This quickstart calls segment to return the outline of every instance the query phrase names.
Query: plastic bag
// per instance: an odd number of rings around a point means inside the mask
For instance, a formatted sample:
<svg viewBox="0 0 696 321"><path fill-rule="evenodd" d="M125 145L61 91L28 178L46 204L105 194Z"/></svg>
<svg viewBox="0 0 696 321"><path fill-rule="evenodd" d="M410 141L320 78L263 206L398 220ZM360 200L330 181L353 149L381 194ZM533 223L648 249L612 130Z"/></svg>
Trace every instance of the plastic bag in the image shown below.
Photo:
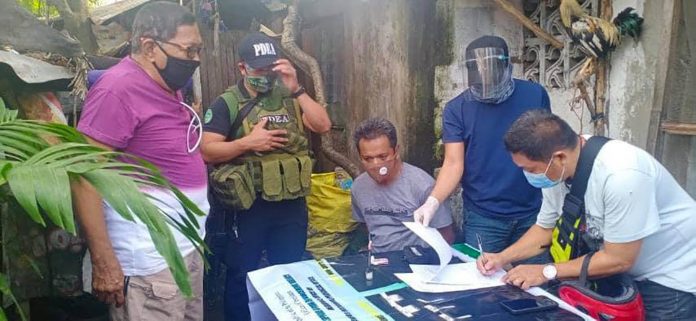
<svg viewBox="0 0 696 321"><path fill-rule="evenodd" d="M349 235L359 224L352 220L351 197L350 190L344 190L336 185L336 172L327 173L312 174L311 194L306 197L309 215L309 223L307 249L316 259L341 255L350 242Z"/></svg>
<svg viewBox="0 0 696 321"><path fill-rule="evenodd" d="M335 185L336 179L336 172L312 174L311 194L306 197L309 214L309 224L319 232L340 233L347 233L353 231L358 224L352 220L351 207L351 194L349 190L343 190Z"/></svg>

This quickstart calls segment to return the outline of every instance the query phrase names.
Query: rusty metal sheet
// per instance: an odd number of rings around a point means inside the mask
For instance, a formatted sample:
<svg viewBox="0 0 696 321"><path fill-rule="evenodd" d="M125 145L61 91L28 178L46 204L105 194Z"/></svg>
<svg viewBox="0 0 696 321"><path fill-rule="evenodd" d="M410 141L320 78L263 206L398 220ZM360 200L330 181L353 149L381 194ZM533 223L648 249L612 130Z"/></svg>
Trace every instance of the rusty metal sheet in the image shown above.
<svg viewBox="0 0 696 321"><path fill-rule="evenodd" d="M0 50L0 64L7 64L21 80L29 84L34 84L47 82L56 80L71 79L75 76L68 68L50 64L41 60L29 57L16 53Z"/></svg>

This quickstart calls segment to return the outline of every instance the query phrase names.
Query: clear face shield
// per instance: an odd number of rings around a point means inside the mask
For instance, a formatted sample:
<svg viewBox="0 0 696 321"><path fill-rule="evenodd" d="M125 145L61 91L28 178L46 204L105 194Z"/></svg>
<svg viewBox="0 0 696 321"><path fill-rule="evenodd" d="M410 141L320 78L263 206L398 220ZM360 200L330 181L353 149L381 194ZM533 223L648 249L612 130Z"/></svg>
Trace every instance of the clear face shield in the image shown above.
<svg viewBox="0 0 696 321"><path fill-rule="evenodd" d="M511 76L509 57L507 56L502 48L486 47L488 48L477 48L467 52L468 59L465 60L466 68L468 75L468 85L479 94L481 98L487 99L499 96L504 89L507 82Z"/></svg>

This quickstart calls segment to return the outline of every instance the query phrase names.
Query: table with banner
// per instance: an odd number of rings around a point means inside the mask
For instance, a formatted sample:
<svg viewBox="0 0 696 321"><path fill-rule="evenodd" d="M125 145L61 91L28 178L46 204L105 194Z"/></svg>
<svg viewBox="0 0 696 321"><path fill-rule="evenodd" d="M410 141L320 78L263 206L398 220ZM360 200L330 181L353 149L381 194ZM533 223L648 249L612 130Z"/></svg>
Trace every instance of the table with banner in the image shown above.
<svg viewBox="0 0 696 321"><path fill-rule="evenodd" d="M275 320L361 321L366 320L400 321L405 320L427 321L472 320L537 320L580 321L593 319L540 288L533 288L527 291L508 285L472 290L442 293L426 293L414 291L393 274L411 272L408 264L404 261L402 252L391 252L374 256L388 259L388 264L374 267L371 280L366 279L366 270L368 265L367 254L306 261L269 267L248 273L247 283L252 320L264 321ZM559 309L514 315L504 310L499 303L506 300L529 298L538 295L548 296L559 304ZM460 255L455 261L473 261L479 252L463 244L454 247Z"/></svg>

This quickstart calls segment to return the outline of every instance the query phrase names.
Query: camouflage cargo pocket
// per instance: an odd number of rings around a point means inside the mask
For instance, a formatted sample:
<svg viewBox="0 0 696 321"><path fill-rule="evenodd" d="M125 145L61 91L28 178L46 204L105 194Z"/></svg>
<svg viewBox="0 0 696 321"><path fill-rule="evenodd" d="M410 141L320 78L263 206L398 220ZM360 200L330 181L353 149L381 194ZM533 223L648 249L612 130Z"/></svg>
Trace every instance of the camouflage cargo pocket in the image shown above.
<svg viewBox="0 0 696 321"><path fill-rule="evenodd" d="M283 199L282 191L283 189L282 175L279 160L271 160L269 161L261 161L262 190L261 194L262 198L268 201L278 201Z"/></svg>
<svg viewBox="0 0 696 321"><path fill-rule="evenodd" d="M284 199L293 199L299 197L299 193L301 189L300 176L300 165L296 157L290 157L292 158L287 158L280 161L283 171L283 189L285 194Z"/></svg>
<svg viewBox="0 0 696 321"><path fill-rule="evenodd" d="M312 171L313 163L312 159L308 156L304 155L305 156L298 156L297 158L299 162L300 166L300 184L301 182L303 196L307 196L310 192Z"/></svg>
<svg viewBox="0 0 696 321"><path fill-rule="evenodd" d="M215 168L211 173L211 186L215 194L221 202L235 210L246 210L250 208L256 199L252 178L246 165L224 164Z"/></svg>

